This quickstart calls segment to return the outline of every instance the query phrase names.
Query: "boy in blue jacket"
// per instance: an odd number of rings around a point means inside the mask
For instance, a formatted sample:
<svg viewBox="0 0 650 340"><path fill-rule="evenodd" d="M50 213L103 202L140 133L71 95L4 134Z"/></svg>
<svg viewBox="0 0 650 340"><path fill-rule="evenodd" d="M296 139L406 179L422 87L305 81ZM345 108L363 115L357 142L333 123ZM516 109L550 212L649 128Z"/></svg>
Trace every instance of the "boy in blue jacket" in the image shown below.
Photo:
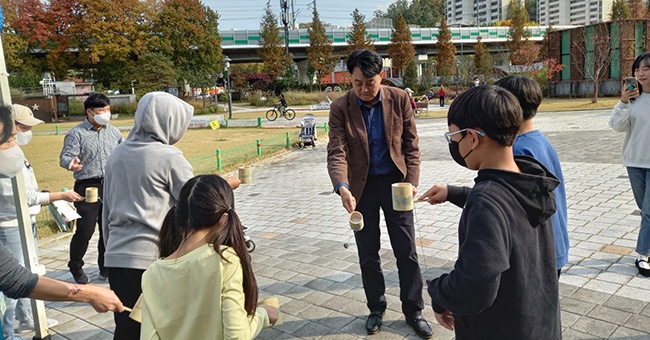
<svg viewBox="0 0 650 340"><path fill-rule="evenodd" d="M569 248L570 244L568 230L567 203L566 197L565 182L558 154L552 145L540 130L535 128L533 121L543 97L541 88L535 80L524 76L512 75L498 80L495 85L504 88L516 96L522 109L523 119L516 139L513 146L514 155L528 155L539 161L554 175L560 180L560 185L555 189L556 213L551 217L555 240L557 273L559 278L562 269L568 261Z"/></svg>

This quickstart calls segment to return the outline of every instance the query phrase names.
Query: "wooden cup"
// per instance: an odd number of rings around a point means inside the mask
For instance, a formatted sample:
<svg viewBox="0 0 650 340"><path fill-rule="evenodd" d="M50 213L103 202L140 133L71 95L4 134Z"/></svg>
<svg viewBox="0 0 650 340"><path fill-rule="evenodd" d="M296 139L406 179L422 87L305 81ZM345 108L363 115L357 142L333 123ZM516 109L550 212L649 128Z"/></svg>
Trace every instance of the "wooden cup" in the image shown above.
<svg viewBox="0 0 650 340"><path fill-rule="evenodd" d="M349 222L350 228L354 231L359 231L363 229L364 225L363 215L359 212L358 211L354 211L350 214L349 218Z"/></svg>
<svg viewBox="0 0 650 340"><path fill-rule="evenodd" d="M88 187L86 188L85 197L85 201L88 203L96 203L98 200L98 188L94 187Z"/></svg>
<svg viewBox="0 0 650 340"><path fill-rule="evenodd" d="M245 166L247 167L240 167L238 170L238 176L242 184L250 184L252 181L252 171L250 166Z"/></svg>
<svg viewBox="0 0 650 340"><path fill-rule="evenodd" d="M411 183L400 182L392 184L391 188L392 192L392 199L393 209L396 211L411 211L414 209L413 200L413 188Z"/></svg>

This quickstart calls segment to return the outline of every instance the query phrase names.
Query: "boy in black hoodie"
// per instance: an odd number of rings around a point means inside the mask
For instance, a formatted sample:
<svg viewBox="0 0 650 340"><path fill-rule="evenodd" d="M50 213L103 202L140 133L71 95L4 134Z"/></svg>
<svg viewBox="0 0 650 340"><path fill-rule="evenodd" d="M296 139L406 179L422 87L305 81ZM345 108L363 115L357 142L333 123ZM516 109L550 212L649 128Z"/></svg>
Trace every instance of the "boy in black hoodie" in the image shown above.
<svg viewBox="0 0 650 340"><path fill-rule="evenodd" d="M463 208L459 224L459 254L453 270L432 281L428 288L437 321L446 328L455 331L457 340L472 339L561 339L560 314L554 238L550 218L556 210L553 191L560 183L541 163L527 156L513 156L512 147L522 120L522 111L516 98L506 90L493 86L478 86L470 89L453 101L448 114L449 133L445 133L452 157L459 165L478 171L473 188L435 185L419 198L433 204L449 201Z"/></svg>

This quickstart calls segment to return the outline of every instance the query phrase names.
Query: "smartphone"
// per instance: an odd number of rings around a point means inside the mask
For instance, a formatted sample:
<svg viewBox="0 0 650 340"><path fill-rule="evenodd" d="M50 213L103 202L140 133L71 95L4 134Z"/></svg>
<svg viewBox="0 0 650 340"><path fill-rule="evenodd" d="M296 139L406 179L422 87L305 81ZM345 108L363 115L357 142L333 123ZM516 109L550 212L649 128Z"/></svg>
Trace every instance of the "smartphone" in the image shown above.
<svg viewBox="0 0 650 340"><path fill-rule="evenodd" d="M636 89L637 87L637 81L635 77L626 77L625 80L625 86L628 91L632 91Z"/></svg>

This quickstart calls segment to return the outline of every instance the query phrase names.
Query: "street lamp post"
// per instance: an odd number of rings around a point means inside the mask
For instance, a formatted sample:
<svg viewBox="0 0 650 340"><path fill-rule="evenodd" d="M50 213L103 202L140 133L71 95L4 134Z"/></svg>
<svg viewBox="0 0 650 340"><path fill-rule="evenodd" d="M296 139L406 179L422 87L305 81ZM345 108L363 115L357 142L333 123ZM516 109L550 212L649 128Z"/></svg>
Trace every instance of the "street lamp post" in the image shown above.
<svg viewBox="0 0 650 340"><path fill-rule="evenodd" d="M227 56L224 56L224 60L225 64L224 73L226 80L226 88L228 100L228 110L229 114L228 119L231 120L232 118L232 107L231 88L231 84L229 71L231 59Z"/></svg>

